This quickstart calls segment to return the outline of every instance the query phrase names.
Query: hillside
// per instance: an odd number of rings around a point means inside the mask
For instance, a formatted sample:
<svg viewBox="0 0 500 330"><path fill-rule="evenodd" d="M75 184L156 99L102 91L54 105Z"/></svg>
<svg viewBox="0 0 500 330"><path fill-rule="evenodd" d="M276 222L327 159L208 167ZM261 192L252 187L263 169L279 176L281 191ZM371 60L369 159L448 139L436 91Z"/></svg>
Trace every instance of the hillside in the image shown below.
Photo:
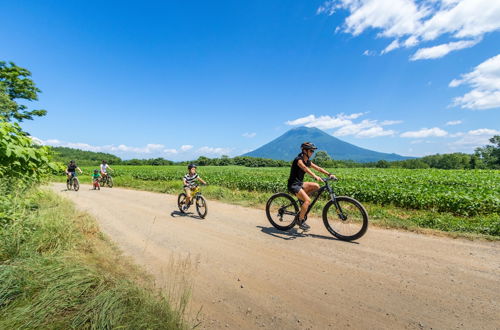
<svg viewBox="0 0 500 330"><path fill-rule="evenodd" d="M75 160L77 164L81 166L88 165L96 165L100 164L102 160L106 160L108 163L112 164L121 163L121 158L111 154L107 153L87 151L76 149L64 147L51 147L52 154L53 156L53 160L58 162L67 163L71 160Z"/></svg>
<svg viewBox="0 0 500 330"><path fill-rule="evenodd" d="M340 160L352 160L358 162L372 162L382 160L391 161L402 160L410 158L392 153L382 153L362 148L346 142L332 136L317 128L300 127L294 128L272 141L255 150L245 154L242 156L258 157L282 160L290 161L299 153L300 144L306 141L310 141L316 144L320 150L326 151L333 159Z"/></svg>

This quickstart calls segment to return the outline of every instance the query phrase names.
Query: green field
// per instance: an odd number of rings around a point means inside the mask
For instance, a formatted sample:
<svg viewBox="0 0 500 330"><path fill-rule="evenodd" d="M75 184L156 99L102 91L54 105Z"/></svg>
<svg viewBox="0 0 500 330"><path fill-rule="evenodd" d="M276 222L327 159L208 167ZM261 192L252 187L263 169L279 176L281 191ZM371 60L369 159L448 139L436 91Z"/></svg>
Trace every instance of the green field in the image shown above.
<svg viewBox="0 0 500 330"><path fill-rule="evenodd" d="M469 232L496 236L500 236L500 171L490 170L443 170L427 169L423 170L359 168L329 169L341 179L333 185L336 193L353 197L366 204L369 210L371 221L383 217L389 217L388 212L398 219L382 221L384 225L399 227L417 227L430 228L453 232ZM210 185L203 190L207 197L250 205L263 205L272 193L285 191L289 168L252 168L233 166L220 167L207 166L198 168L198 172ZM182 187L181 177L186 173L184 166L113 166L115 183L120 186L171 193L178 193ZM94 167L83 167L84 173L81 177L83 182L90 182L90 173Z"/></svg>

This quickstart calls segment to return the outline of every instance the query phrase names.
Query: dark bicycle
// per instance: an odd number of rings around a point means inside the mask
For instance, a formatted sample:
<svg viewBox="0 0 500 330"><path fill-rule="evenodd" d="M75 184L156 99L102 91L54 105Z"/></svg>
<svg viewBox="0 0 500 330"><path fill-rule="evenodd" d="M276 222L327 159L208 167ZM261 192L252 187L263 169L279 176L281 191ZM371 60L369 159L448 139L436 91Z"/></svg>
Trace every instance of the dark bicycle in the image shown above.
<svg viewBox="0 0 500 330"><path fill-rule="evenodd" d="M195 186L197 187L192 188L191 194L191 198L189 204L185 204L186 194L184 192L178 195L178 207L181 212L185 213L193 203L195 203L197 212L201 219L206 218L207 212L207 204L205 198L202 196L201 191L199 186ZM186 208L184 209L184 205Z"/></svg>
<svg viewBox="0 0 500 330"><path fill-rule="evenodd" d="M79 181L75 172L75 175L71 176L72 177L68 180L67 181L67 190L71 190L78 191L80 186L79 185Z"/></svg>
<svg viewBox="0 0 500 330"><path fill-rule="evenodd" d="M330 199L323 208L322 216L325 227L332 235L341 240L350 241L358 239L366 233L368 226L368 216L367 212L361 203L351 197L341 196L336 196L332 187L328 182L334 179L328 178L323 178L324 185L314 192L316 195L307 210L304 221L307 221L307 216L314 205L325 190L330 195ZM302 201L297 202L293 197L286 193L278 193L270 197L266 205L266 214L269 221L276 229L284 231L291 229L296 225Z"/></svg>
<svg viewBox="0 0 500 330"><path fill-rule="evenodd" d="M110 188L114 187L113 186L113 179L109 173L108 173L104 175L100 178L100 185L103 187L107 185Z"/></svg>

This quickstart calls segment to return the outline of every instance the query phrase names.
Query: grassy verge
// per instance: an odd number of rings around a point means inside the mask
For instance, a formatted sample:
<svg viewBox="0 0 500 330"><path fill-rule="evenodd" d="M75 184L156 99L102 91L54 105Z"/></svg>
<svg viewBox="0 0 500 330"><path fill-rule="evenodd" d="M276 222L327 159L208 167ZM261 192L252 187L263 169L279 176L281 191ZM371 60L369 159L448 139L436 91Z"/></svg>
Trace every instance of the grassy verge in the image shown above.
<svg viewBox="0 0 500 330"><path fill-rule="evenodd" d="M500 214L493 214L467 217L457 216L450 213L444 213L433 210L418 210L406 209L389 205L383 206L371 203L363 203L370 215L370 224L386 228L396 228L419 232L447 235L452 237L481 238L489 240L500 240ZM254 207L264 209L267 201L271 194L261 192L229 189L224 187L210 185L203 188L203 194L208 198L239 205ZM182 182L178 181L143 180L135 179L129 176L119 176L114 178L115 186L172 194L177 194L182 191ZM318 201L313 210L314 215L321 216L321 211L324 205L325 201ZM58 176L57 181L66 180Z"/></svg>
<svg viewBox="0 0 500 330"><path fill-rule="evenodd" d="M188 291L172 305L172 298L154 287L152 279L121 255L112 244L103 237L94 221L86 214L75 210L71 203L48 191L36 189L20 193L7 192L0 183L0 329L29 328L78 328L101 329L119 328L134 329L144 328L153 329L183 329L189 327L183 319L188 297Z"/></svg>

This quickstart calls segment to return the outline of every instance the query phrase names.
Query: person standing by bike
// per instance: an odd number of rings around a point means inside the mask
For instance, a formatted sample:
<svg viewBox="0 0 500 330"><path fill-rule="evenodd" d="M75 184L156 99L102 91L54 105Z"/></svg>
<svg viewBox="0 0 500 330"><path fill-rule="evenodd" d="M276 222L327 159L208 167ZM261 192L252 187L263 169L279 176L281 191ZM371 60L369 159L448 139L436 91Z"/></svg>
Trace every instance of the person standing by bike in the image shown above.
<svg viewBox="0 0 500 330"><path fill-rule="evenodd" d="M101 175L103 178L107 176L107 169L112 170L112 169L107 163L105 160L103 160L101 166L100 164L100 169Z"/></svg>
<svg viewBox="0 0 500 330"><path fill-rule="evenodd" d="M77 166L74 160L70 160L70 161L65 172L66 172L67 176L67 182L68 184L70 180L76 176L76 170L77 170L81 173L79 174L83 173L81 169Z"/></svg>
<svg viewBox="0 0 500 330"><path fill-rule="evenodd" d="M96 190L96 189L100 190L100 186L99 182L101 177L101 173L100 175L99 170L95 169L92 175L93 189Z"/></svg>
<svg viewBox="0 0 500 330"><path fill-rule="evenodd" d="M304 222L306 212L311 202L309 195L312 192L320 188L319 184L314 182L304 182L304 176L306 172L317 181L322 182L321 178L312 172L310 168L327 175L332 179L336 179L335 176L324 169L315 164L310 160L314 152L317 148L313 143L307 142L301 144L301 151L294 160L291 167L290 175L288 181L288 190L296 196L300 200L303 202L301 208L297 221L299 228L306 231L310 229L310 226Z"/></svg>
<svg viewBox="0 0 500 330"><path fill-rule="evenodd" d="M196 172L197 165L193 164L189 164L188 167L188 172L183 178L184 189L186 196L185 204L184 204L183 208L187 209L188 204L189 205L191 198L191 189L192 189L196 187L196 181L200 180L199 181L203 184L207 183L203 180L199 176Z"/></svg>

